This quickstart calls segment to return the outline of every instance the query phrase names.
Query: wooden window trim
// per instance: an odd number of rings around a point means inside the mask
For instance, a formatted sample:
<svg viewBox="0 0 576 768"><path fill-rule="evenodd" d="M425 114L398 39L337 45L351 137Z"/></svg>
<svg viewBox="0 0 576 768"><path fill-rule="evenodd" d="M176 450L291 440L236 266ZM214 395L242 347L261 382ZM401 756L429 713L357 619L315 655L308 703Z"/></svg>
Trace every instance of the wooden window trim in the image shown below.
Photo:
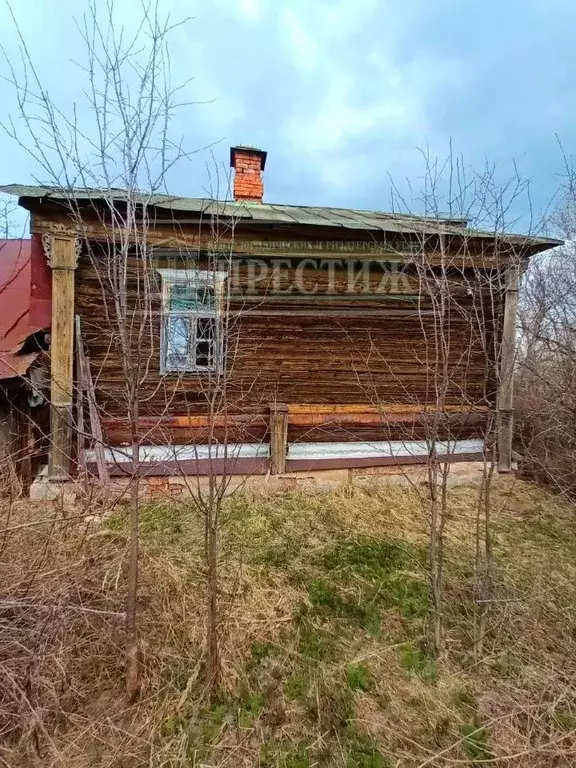
<svg viewBox="0 0 576 768"><path fill-rule="evenodd" d="M227 273L222 271L195 269L156 269L161 278L161 307L160 372L164 374L189 374L198 375L223 372L224 367L224 347L222 313L224 294L224 282L227 277ZM168 365L168 354L166 334L166 322L168 318L177 316L186 317L197 321L202 318L215 318L214 361L211 365L201 366L190 363L189 367L175 367ZM206 286L213 289L214 299L214 309L209 311L195 310L170 310L170 289L177 284L184 285Z"/></svg>

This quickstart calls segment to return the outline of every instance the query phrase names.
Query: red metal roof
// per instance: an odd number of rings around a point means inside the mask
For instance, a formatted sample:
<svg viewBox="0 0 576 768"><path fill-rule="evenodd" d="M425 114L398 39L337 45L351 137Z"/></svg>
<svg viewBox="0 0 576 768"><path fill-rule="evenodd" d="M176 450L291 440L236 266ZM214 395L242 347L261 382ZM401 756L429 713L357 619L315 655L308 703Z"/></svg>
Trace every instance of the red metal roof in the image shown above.
<svg viewBox="0 0 576 768"><path fill-rule="evenodd" d="M31 321L30 311L31 307L31 240L13 239L15 240L0 240L0 380L24 374L30 365L37 358L38 352L22 354L21 350L28 336L42 329Z"/></svg>

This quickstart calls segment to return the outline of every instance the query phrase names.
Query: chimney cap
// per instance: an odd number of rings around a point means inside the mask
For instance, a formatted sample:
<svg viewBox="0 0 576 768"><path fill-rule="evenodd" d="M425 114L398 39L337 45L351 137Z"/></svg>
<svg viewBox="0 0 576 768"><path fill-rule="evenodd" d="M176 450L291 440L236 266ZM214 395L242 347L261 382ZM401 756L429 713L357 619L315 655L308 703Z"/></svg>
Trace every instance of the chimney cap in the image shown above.
<svg viewBox="0 0 576 768"><path fill-rule="evenodd" d="M230 148L230 166L235 168L235 156L237 152L255 155L261 158L261 170L264 171L267 157L267 152L256 147L248 145L238 145Z"/></svg>

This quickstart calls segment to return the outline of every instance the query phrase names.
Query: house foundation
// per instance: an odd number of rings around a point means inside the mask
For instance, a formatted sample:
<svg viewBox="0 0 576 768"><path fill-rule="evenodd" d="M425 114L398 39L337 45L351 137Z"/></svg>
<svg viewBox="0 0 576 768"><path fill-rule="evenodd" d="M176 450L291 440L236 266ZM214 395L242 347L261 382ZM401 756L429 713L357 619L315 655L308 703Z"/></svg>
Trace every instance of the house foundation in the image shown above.
<svg viewBox="0 0 576 768"><path fill-rule="evenodd" d="M392 484L410 487L427 485L429 481L427 465L397 465L343 469L320 469L312 471L300 471L281 474L216 476L213 480L218 488L226 484L224 495L229 496L235 493L248 492L272 494L302 491L312 493L330 492L345 485L370 486ZM37 501L61 501L67 506L86 496L89 491L104 493L108 499L119 501L129 494L131 478L112 478L108 487L104 489L96 482L88 489L80 483L72 480L58 483L50 481L46 467L31 485L30 498ZM140 494L143 499L165 498L180 499L207 494L210 480L208 476L144 476L139 478ZM451 463L448 478L449 487L480 484L487 466L483 460L469 462Z"/></svg>

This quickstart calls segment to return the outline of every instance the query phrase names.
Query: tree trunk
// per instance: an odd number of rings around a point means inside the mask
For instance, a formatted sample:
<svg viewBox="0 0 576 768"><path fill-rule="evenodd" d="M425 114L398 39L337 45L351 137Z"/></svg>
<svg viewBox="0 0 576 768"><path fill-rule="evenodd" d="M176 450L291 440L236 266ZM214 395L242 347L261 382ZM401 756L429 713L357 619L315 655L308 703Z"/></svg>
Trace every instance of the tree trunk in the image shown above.
<svg viewBox="0 0 576 768"><path fill-rule="evenodd" d="M129 546L128 581L126 611L126 653L127 657L126 674L126 692L130 699L134 699L140 691L140 652L138 644L137 623L137 608L139 545L139 446L138 423L138 397L137 392L131 392L130 414L132 437L132 462L131 497L129 527Z"/></svg>

